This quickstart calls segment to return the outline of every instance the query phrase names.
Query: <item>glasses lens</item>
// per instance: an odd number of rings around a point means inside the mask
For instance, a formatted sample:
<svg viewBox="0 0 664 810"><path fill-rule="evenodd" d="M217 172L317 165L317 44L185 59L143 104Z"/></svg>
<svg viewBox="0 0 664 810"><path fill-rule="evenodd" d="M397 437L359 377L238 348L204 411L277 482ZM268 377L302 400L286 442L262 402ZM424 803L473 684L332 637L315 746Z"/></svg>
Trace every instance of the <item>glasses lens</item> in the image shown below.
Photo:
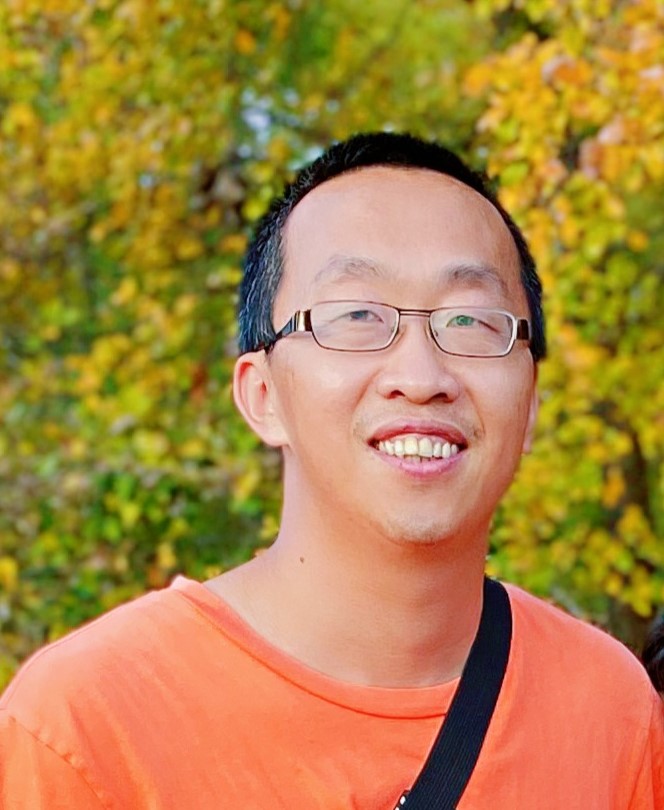
<svg viewBox="0 0 664 810"><path fill-rule="evenodd" d="M464 356L501 356L509 352L513 342L515 326L515 320L510 314L501 311L481 308L464 308L462 309L446 309L436 310L431 317L431 326L434 337L441 349L448 353Z"/></svg>
<svg viewBox="0 0 664 810"><path fill-rule="evenodd" d="M354 301L339 301L316 304L311 310L311 326L316 341L325 348L349 351L368 351L384 348L390 343L396 330L398 317L398 311L386 305Z"/></svg>

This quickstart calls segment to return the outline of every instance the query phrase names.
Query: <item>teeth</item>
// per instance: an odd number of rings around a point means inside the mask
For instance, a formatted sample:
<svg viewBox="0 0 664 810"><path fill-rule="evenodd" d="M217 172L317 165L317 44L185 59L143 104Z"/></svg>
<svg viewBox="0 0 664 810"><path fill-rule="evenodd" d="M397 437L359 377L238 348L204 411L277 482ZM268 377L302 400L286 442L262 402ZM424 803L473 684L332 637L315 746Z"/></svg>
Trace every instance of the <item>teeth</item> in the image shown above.
<svg viewBox="0 0 664 810"><path fill-rule="evenodd" d="M419 440L418 447L419 451L419 455L423 457L430 458L433 456L433 444L430 438L426 437Z"/></svg>
<svg viewBox="0 0 664 810"><path fill-rule="evenodd" d="M412 436L410 436L405 438L404 445L404 449L405 455L411 455L413 456L418 455L419 446L417 438Z"/></svg>
<svg viewBox="0 0 664 810"><path fill-rule="evenodd" d="M407 456L409 460L418 462L424 459L439 458L447 459L459 453L459 446L426 436L420 437L408 435L392 440L386 440L378 443L378 449L386 454L402 458Z"/></svg>

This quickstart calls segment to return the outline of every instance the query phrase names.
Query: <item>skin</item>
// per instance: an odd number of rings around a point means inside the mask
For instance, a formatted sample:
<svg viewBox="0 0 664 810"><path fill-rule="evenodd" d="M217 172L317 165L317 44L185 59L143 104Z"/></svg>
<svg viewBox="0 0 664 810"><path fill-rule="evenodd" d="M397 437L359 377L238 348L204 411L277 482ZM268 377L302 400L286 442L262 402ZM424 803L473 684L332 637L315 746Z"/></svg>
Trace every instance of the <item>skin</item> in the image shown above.
<svg viewBox="0 0 664 810"><path fill-rule="evenodd" d="M251 562L207 584L261 634L285 652L328 675L359 684L402 687L437 684L459 676L478 626L488 530L495 508L513 478L522 453L528 451L537 408L536 369L526 344L520 343L504 358L465 358L446 355L433 343L424 318L405 316L396 342L382 352L346 353L321 349L309 334L295 334L279 342L268 357L262 352L245 354L236 362L235 399L250 426L269 444L282 449L284 460L284 501L280 534L272 547ZM325 300L353 299L382 302L408 309L463 305L498 307L528 318L515 245L498 212L480 195L452 178L426 170L373 167L336 177L310 192L293 210L285 230L285 272L274 306L274 325L280 329L295 311ZM376 448L376 438L405 433L456 439L462 452L447 461L421 464L387 457Z"/></svg>

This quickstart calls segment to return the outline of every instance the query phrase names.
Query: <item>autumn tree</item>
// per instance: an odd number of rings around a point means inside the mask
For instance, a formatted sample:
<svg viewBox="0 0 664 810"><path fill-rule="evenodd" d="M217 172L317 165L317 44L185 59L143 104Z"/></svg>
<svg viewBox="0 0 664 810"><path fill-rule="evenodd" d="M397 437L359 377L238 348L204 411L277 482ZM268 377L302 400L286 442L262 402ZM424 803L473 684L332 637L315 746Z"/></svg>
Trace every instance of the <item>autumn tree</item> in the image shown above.
<svg viewBox="0 0 664 810"><path fill-rule="evenodd" d="M236 416L228 393L234 346L234 296L250 227L295 167L330 142L359 130L394 128L440 139L495 176L502 197L530 238L546 286L551 355L541 368L543 402L539 440L494 527L490 565L494 571L601 622L633 641L662 598L662 367L662 185L663 181L662 6L656 2L389 0L314 2L255 0L5 0L0 13L0 684L34 647L146 588L164 586L177 571L204 578L245 558L278 530L279 458L260 448Z"/></svg>
<svg viewBox="0 0 664 810"><path fill-rule="evenodd" d="M488 173L497 178L504 203L523 226L537 259L546 290L551 359L541 367L542 406L538 452L524 464L519 484L512 492L495 533L495 568L557 598L574 611L591 614L637 646L654 611L664 602L664 430L664 353L662 312L664 305L664 215L661 203L664 191L664 6L656 1L587 3L583 0L504 2L477 2L477 11L520 35L466 73L465 89L486 99L487 106L477 121L476 151L487 156Z"/></svg>
<svg viewBox="0 0 664 810"><path fill-rule="evenodd" d="M471 11L455 3L439 4L432 18L430 3L312 3L139 0L9 0L0 7L0 315L2 324L0 396L0 563L1 681L30 650L91 616L150 587L164 586L177 570L203 578L245 558L276 533L279 459L260 450L231 407L229 384L234 348L234 296L249 228L296 165L332 139L360 129L411 126L414 120L460 145L470 140L476 102L462 100L459 70L483 49L466 45ZM425 23L431 38L421 40Z"/></svg>

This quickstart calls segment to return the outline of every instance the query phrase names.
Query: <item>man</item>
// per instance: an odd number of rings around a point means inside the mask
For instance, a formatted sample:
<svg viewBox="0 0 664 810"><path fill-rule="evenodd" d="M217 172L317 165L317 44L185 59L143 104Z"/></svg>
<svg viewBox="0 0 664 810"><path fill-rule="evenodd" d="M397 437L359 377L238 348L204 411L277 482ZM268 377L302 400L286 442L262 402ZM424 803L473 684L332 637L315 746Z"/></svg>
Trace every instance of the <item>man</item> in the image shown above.
<svg viewBox="0 0 664 810"><path fill-rule="evenodd" d="M302 172L261 223L248 255L240 309L240 350L234 381L235 401L252 429L284 458L284 501L279 537L267 552L204 585L180 578L169 588L126 605L37 654L11 685L0 704L0 794L3 808L305 808L391 810L416 778L449 707L480 622L487 537L493 513L530 444L537 409L536 366L545 353L539 282L523 236L481 181L445 149L407 136L375 133L338 144ZM506 674L483 747L458 808L647 810L664 806L664 727L661 704L637 660L616 641L510 586L513 634Z"/></svg>

